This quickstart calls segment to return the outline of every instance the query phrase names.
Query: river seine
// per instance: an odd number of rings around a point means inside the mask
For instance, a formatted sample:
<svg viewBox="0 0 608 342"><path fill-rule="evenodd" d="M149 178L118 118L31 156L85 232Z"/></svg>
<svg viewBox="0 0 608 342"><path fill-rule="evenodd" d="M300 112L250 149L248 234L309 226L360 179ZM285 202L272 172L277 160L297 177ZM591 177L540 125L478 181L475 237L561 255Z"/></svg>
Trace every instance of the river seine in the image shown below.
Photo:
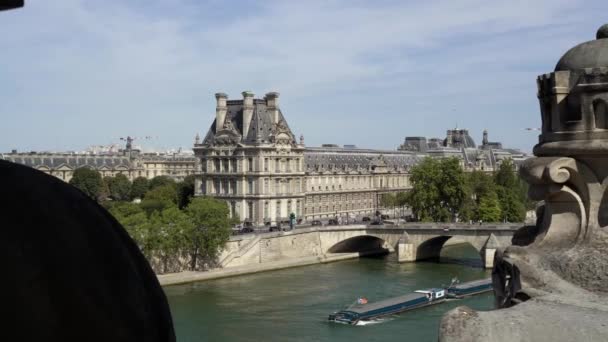
<svg viewBox="0 0 608 342"><path fill-rule="evenodd" d="M441 262L397 263L394 255L357 259L242 276L164 288L171 307L178 341L186 342L191 341L437 341L439 323L443 314L450 309L460 305L466 305L479 310L489 310L493 308L493 294L486 294L466 299L453 301L381 319L363 326L351 326L327 322L327 315L353 302L361 295L373 301L403 294L419 289L447 284L453 276L465 281L487 277L491 274L482 268L477 252L468 245L446 246L442 252Z"/></svg>

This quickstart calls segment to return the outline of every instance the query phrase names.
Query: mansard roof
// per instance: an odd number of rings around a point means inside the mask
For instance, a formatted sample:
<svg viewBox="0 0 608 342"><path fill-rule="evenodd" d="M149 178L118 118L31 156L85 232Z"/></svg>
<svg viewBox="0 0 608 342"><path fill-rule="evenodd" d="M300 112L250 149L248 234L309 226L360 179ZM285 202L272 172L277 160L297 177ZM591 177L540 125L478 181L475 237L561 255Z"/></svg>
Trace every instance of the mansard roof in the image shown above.
<svg viewBox="0 0 608 342"><path fill-rule="evenodd" d="M247 136L241 138L241 143L249 144L260 143L267 143L271 142L271 137L274 131L273 112L267 108L266 101L262 99L254 99L253 112ZM235 132L242 136L243 132L243 100L227 100L227 106L226 121L230 120ZM216 130L216 120L214 120L203 141L203 144L212 145L214 141ZM295 137L288 124L279 108L279 120L282 124L295 143Z"/></svg>
<svg viewBox="0 0 608 342"><path fill-rule="evenodd" d="M368 170L374 166L386 166L388 170L408 169L426 156L424 155L401 151L389 151L366 149L349 149L337 147L307 147L304 152L304 157L306 168L312 171L319 171L336 169L349 170L363 169Z"/></svg>
<svg viewBox="0 0 608 342"><path fill-rule="evenodd" d="M124 156L102 156L80 155L54 154L0 154L0 159L32 167L39 167L44 166L50 169L57 169L64 166L74 169L82 167L89 167L99 169L105 166L111 169L119 167L127 168L131 168L131 163L128 157Z"/></svg>

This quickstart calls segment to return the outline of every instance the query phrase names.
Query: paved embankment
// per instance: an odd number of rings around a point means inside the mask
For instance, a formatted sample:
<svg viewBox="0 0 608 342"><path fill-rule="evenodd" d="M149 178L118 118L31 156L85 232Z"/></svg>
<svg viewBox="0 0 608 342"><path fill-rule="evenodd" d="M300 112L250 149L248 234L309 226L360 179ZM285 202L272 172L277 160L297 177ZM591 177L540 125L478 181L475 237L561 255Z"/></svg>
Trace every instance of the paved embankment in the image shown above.
<svg viewBox="0 0 608 342"><path fill-rule="evenodd" d="M274 270L332 262L349 259L357 258L361 255L358 253L345 253L340 255L334 255L326 257L309 257L279 261L225 268L199 272L193 271L189 271L159 275L157 276L161 285L164 286L181 284L222 278Z"/></svg>

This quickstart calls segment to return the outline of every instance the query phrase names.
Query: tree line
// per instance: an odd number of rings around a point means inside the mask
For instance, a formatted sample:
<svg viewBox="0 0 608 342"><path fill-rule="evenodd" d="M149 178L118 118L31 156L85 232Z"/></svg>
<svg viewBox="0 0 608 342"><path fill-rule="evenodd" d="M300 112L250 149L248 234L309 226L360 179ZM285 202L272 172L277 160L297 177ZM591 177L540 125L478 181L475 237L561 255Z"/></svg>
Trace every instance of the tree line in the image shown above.
<svg viewBox="0 0 608 342"><path fill-rule="evenodd" d="M216 266L219 253L230 237L231 227L239 218L229 218L229 210L226 202L207 197L194 197L194 176L188 176L180 183L167 176L158 176L150 180L143 177L135 178L132 183L123 173L112 177L101 177L98 171L87 168L78 168L69 183L78 188L87 195L101 203L121 224L137 244L157 273L173 272L188 269L193 270L204 269Z"/></svg>
<svg viewBox="0 0 608 342"><path fill-rule="evenodd" d="M428 157L411 169L410 180L412 184L412 190L404 193L390 194L384 194L381 199L381 204L385 207L407 207L411 208L414 218L419 221L438 222L504 222L520 222L524 221L527 210L534 208L534 204L527 199L527 184L516 175L512 161L508 159L502 161L498 169L494 172L475 171L465 172L462 168L458 159L454 158L435 159Z"/></svg>

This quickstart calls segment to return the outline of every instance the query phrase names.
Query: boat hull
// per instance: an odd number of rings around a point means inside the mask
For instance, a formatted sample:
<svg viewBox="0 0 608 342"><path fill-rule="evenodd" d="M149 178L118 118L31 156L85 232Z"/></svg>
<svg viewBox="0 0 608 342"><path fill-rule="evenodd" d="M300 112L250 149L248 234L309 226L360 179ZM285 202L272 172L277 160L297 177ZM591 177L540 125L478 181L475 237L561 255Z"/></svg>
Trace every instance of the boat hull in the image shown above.
<svg viewBox="0 0 608 342"><path fill-rule="evenodd" d="M414 304L410 306L404 306L397 309L388 309L384 311L378 313L370 314L362 314L355 319L338 318L339 312L329 315L328 320L335 323L355 325L360 321L369 321L378 318L384 317L401 313L409 311L442 303L447 299L444 298L435 300L418 303Z"/></svg>

